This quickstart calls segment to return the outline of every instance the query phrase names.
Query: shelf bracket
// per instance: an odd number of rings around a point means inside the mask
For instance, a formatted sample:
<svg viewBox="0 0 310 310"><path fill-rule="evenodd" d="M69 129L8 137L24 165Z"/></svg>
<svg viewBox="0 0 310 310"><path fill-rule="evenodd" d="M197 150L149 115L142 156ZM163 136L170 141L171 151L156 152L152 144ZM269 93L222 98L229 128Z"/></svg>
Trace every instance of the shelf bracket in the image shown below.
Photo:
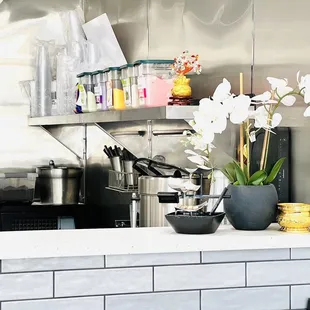
<svg viewBox="0 0 310 310"><path fill-rule="evenodd" d="M84 159L75 152L61 141L59 139L52 135L52 134L48 129L43 126L38 126L44 131L55 140L69 151L74 155L75 155L80 164L80 165L84 166Z"/></svg>

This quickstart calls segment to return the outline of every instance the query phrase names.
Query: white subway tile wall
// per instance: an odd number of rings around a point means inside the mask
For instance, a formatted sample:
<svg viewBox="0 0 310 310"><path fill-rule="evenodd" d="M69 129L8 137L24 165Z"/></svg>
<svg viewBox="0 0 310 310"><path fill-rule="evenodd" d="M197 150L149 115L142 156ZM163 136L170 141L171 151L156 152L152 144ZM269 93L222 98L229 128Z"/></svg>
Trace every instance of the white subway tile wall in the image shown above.
<svg viewBox="0 0 310 310"><path fill-rule="evenodd" d="M234 251L236 250L229 251L225 251L203 252L202 261L204 263L209 263L230 262L235 262L258 261L265 261L282 260L286 260L290 259L290 249L271 249L269 250L263 249L261 250L252 250Z"/></svg>
<svg viewBox="0 0 310 310"><path fill-rule="evenodd" d="M1 261L0 290L1 310L119 310L263 310L296 310L305 309L310 295L310 248L305 249L283 249L181 253L147 254L57 258L5 260Z"/></svg>
<svg viewBox="0 0 310 310"><path fill-rule="evenodd" d="M200 289L214 288L235 287L241 287L245 286L245 264L241 263L234 263L230 264L218 264L202 265L178 266L154 267L154 285L155 291L172 291L177 290Z"/></svg>
<svg viewBox="0 0 310 310"><path fill-rule="evenodd" d="M291 299L292 309L306 309L308 300L310 297L310 285L299 285L297 286L292 286L291 289Z"/></svg>
<svg viewBox="0 0 310 310"><path fill-rule="evenodd" d="M53 272L38 272L36 273L31 273L9 274L4 274L0 275L0 300L12 300L27 299L48 298L53 297Z"/></svg>
<svg viewBox="0 0 310 310"><path fill-rule="evenodd" d="M106 296L106 310L143 310L141 309L150 310L200 310L199 305L200 304L199 299L200 293L197 291L190 292L174 292L146 294L125 295L111 296Z"/></svg>
<svg viewBox="0 0 310 310"><path fill-rule="evenodd" d="M151 254L119 255L106 255L106 267L119 267L140 266L148 266L153 265L151 266L162 265L170 265L189 264L200 263L200 252L190 252L186 253L164 253L159 255L157 254Z"/></svg>
<svg viewBox="0 0 310 310"><path fill-rule="evenodd" d="M33 259L22 259L2 260L1 269L3 273L21 272L28 271L34 271L57 270L84 269L97 268L105 268L105 263L104 256L90 256L88 257L73 257L55 258Z"/></svg>
<svg viewBox="0 0 310 310"><path fill-rule="evenodd" d="M76 271L65 271L55 272L55 297L84 296L111 294L116 294L142 292L148 292L152 291L152 267L146 267L144 268L132 268L110 269L102 270L104 269Z"/></svg>
<svg viewBox="0 0 310 310"><path fill-rule="evenodd" d="M1 310L104 310L104 297L84 297L82 298L74 298L54 299L36 300L28 301L6 302L2 302Z"/></svg>
<svg viewBox="0 0 310 310"><path fill-rule="evenodd" d="M254 288L232 289L212 290L202 291L202 298L201 302L202 306L202 310L213 310L217 309L234 310L273 310L278 309L280 310L289 309L289 287L267 287L265 288Z"/></svg>
<svg viewBox="0 0 310 310"><path fill-rule="evenodd" d="M310 259L310 248L294 248L292 249L291 250L291 259Z"/></svg>
<svg viewBox="0 0 310 310"><path fill-rule="evenodd" d="M297 261L291 260L293 261L279 261L269 262L247 263L247 282L248 286L260 286L283 285L306 284L310 284L310 260L305 260Z"/></svg>

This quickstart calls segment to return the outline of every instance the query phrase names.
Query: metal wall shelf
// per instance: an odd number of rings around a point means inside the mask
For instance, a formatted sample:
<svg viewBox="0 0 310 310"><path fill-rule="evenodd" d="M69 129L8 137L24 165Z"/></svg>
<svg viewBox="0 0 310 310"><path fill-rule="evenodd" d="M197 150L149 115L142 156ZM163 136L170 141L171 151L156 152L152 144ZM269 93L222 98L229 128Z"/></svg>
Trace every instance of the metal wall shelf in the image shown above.
<svg viewBox="0 0 310 310"><path fill-rule="evenodd" d="M198 106L165 106L163 107L145 108L124 110L122 111L107 111L70 115L56 116L52 116L29 118L28 124L31 126L60 125L72 125L85 124L98 123L121 122L132 121L155 120L168 120L166 119L176 120L193 119L193 112L197 110Z"/></svg>
<svg viewBox="0 0 310 310"><path fill-rule="evenodd" d="M104 123L137 121L156 120L189 120L193 118L193 112L198 110L198 106L166 106L162 107L146 108L124 110L122 111L108 111L58 116L53 116L29 118L29 126L71 125L96 124ZM310 127L310 119L302 116L306 108L304 104L303 106L285 107L279 107L277 112L281 113L283 118L281 124L282 127Z"/></svg>

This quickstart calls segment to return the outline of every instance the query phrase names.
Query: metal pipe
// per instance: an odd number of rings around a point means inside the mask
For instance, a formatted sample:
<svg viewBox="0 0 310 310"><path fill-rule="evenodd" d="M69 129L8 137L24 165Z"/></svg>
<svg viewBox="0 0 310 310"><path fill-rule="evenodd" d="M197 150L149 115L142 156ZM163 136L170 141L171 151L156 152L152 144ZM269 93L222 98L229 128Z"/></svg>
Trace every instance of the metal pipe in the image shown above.
<svg viewBox="0 0 310 310"><path fill-rule="evenodd" d="M152 139L153 135L152 126L152 122L151 120L147 120L147 143L148 149L147 147L148 157L150 159L152 159L153 152L152 149Z"/></svg>
<svg viewBox="0 0 310 310"><path fill-rule="evenodd" d="M86 178L87 160L87 124L84 125L83 138L83 164L84 168L83 179L84 197L82 198L85 205L86 203L86 183Z"/></svg>

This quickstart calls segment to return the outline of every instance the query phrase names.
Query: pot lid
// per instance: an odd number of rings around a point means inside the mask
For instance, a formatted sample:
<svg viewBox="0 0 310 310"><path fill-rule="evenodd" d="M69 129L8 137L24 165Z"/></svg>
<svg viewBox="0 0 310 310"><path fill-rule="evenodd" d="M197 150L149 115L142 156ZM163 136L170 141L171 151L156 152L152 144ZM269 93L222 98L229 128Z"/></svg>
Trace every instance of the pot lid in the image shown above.
<svg viewBox="0 0 310 310"><path fill-rule="evenodd" d="M37 172L40 178L41 177L60 177L69 178L80 177L82 174L83 169L79 167L78 167L56 166L53 160L50 160L49 165L47 166L42 166L37 168Z"/></svg>

